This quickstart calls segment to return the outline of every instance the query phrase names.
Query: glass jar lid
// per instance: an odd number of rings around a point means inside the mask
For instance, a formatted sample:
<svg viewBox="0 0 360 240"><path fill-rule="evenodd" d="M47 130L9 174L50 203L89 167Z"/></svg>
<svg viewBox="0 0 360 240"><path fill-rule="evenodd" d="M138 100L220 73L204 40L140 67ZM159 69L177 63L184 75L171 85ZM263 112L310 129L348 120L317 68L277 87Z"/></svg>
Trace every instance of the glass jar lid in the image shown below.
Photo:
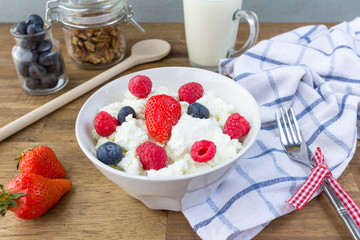
<svg viewBox="0 0 360 240"><path fill-rule="evenodd" d="M140 31L144 32L144 29L132 18L133 12L131 6L127 4L127 0L49 0L46 5L46 19L50 21L58 21L67 26L78 28L98 27L114 24L115 22L122 21L128 22L129 21L137 27Z"/></svg>

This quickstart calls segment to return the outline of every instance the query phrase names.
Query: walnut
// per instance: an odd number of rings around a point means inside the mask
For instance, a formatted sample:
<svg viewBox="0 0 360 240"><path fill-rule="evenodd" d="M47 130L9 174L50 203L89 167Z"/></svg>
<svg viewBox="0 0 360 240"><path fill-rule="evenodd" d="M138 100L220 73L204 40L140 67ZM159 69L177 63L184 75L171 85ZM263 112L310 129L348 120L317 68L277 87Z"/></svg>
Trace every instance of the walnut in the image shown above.
<svg viewBox="0 0 360 240"><path fill-rule="evenodd" d="M122 25L121 21L120 23L105 27L84 29L68 29L70 34L71 53L74 60L82 64L101 65L106 65L120 58L123 54L125 50L125 43Z"/></svg>

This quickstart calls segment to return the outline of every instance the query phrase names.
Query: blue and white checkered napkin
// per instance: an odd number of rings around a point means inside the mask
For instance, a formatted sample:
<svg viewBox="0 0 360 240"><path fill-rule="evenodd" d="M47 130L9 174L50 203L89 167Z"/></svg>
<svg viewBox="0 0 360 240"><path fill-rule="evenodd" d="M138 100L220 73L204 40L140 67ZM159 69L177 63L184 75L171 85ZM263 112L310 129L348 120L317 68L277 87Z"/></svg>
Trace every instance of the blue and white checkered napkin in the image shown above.
<svg viewBox="0 0 360 240"><path fill-rule="evenodd" d="M302 164L289 160L284 152L279 139L275 118L274 109L282 105L286 108L292 105L304 137L311 152L315 152L316 147L320 147L335 178L339 177L347 166L355 151L360 123L359 107L360 103L360 17L350 22L344 22L329 29L322 25L305 26L261 42L237 58L223 60L220 64L220 72L230 76L253 94L260 108L262 127L256 143L239 163L234 171L206 202L186 209L183 213L199 236L204 239L251 239L263 229L271 220L295 210L290 204L286 203L306 179L310 171Z"/></svg>

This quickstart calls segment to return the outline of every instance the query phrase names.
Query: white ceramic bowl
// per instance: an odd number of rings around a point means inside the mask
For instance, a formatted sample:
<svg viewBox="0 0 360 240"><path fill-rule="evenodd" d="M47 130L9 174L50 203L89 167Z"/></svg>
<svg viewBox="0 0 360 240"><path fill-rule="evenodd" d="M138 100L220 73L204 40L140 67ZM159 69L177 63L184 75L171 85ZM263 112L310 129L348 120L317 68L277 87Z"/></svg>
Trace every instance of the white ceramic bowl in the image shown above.
<svg viewBox="0 0 360 240"><path fill-rule="evenodd" d="M82 107L78 115L76 123L76 135L79 146L92 163L108 178L121 187L129 194L142 202L151 209L162 209L167 210L180 211L204 201L208 198L215 188L219 186L241 158L254 142L258 134L260 127L260 116L257 104L251 94L245 89L227 77L213 72L195 68L179 67L165 67L163 68L157 68L136 72L122 77L107 84L95 92L85 103ZM205 90L210 90L220 97L226 102L234 105L237 113L238 112L249 121L251 128L243 142L244 147L236 157L208 170L189 175L169 177L153 177L132 175L113 168L102 163L92 154L95 144L91 132L93 128L93 120L98 110L99 106L104 106L115 101L119 101L128 88L128 81L134 76L139 74L148 76L153 81L153 88L157 89L160 86L165 86L169 89L177 92L178 88L185 83L195 81L201 83Z"/></svg>

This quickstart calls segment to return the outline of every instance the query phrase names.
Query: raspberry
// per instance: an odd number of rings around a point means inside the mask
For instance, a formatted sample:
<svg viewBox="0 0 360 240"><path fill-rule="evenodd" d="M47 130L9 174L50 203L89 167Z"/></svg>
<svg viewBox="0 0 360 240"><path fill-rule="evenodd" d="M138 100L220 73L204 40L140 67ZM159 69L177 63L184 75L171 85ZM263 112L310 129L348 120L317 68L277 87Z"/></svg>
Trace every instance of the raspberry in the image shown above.
<svg viewBox="0 0 360 240"><path fill-rule="evenodd" d="M166 166L167 164L167 155L165 150L160 146L155 143L148 141L143 143L137 147L136 152L139 157L139 159L142 164L144 169L149 170L151 169L158 170Z"/></svg>
<svg viewBox="0 0 360 240"><path fill-rule="evenodd" d="M216 145L211 141L205 140L201 140L203 141L198 141L193 144L190 151L190 154L193 160L199 162L205 162L209 161L215 156L216 152Z"/></svg>
<svg viewBox="0 0 360 240"><path fill-rule="evenodd" d="M204 92L202 85L196 82L190 82L181 86L178 90L179 100L188 102L190 104L196 101L202 97Z"/></svg>
<svg viewBox="0 0 360 240"><path fill-rule="evenodd" d="M250 128L250 126L247 120L242 116L238 113L234 113L230 115L226 121L223 132L228 135L229 135L231 139L237 139L245 135L249 132Z"/></svg>
<svg viewBox="0 0 360 240"><path fill-rule="evenodd" d="M152 83L149 77L148 77L144 75L137 75L130 79L128 86L129 91L135 96L139 98L146 98L149 94L151 91L152 87Z"/></svg>
<svg viewBox="0 0 360 240"><path fill-rule="evenodd" d="M177 123L181 116L181 105L177 100L170 96L163 94L159 95L156 95L149 98L146 104L145 109L145 113L146 125L149 135L153 138L160 143L164 143L169 140L171 133L172 127Z"/></svg>
<svg viewBox="0 0 360 240"><path fill-rule="evenodd" d="M100 136L105 137L110 135L114 132L115 132L117 126L119 126L119 124L116 118L112 116L108 113L104 111L100 111L96 116L94 120L94 126L96 131Z"/></svg>

